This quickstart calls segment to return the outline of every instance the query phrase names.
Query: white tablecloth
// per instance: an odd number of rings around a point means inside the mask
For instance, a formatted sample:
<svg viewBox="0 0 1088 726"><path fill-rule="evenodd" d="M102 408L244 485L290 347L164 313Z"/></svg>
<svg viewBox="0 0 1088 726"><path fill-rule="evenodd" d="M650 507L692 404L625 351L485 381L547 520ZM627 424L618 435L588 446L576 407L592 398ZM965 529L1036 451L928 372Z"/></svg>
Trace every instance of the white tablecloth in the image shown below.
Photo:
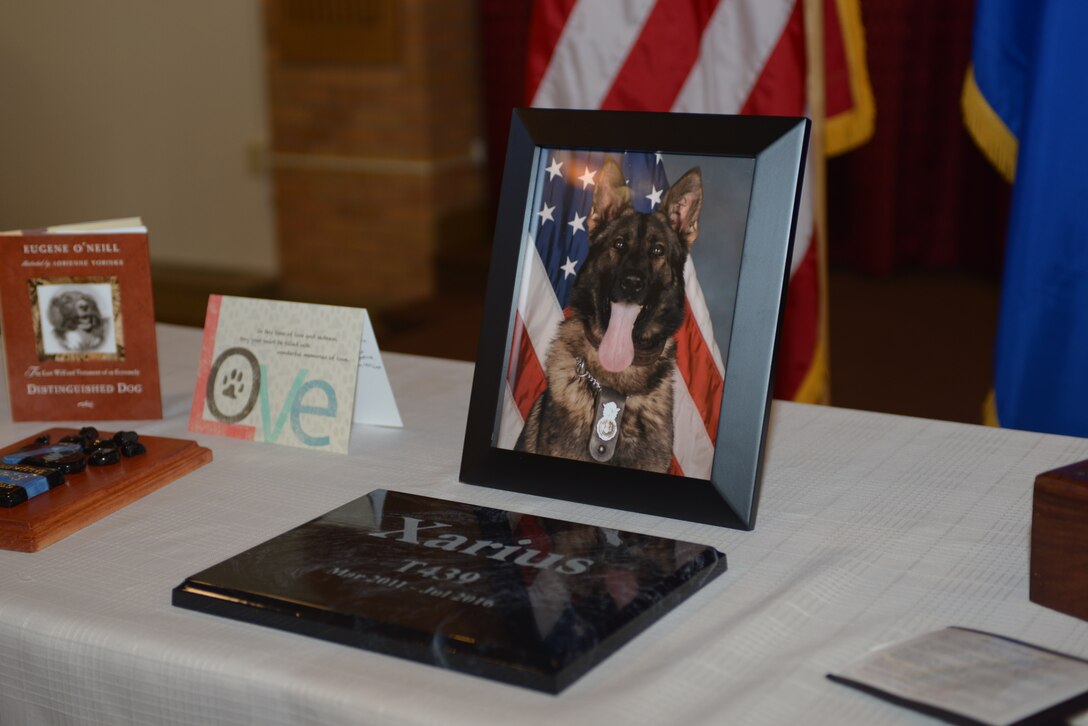
<svg viewBox="0 0 1088 726"><path fill-rule="evenodd" d="M756 530L741 532L460 484L457 476L472 369L471 364L399 355L384 356L405 424L404 430L356 426L348 456L187 434L201 331L160 325L159 344L166 418L162 421L108 426L196 440L214 450L215 462L35 554L0 551L0 724L55 723L304 724L590 724L889 724L929 722L925 717L829 681L824 676L878 646L949 625L973 626L1088 658L1088 624L1028 601L1028 548L1033 478L1040 471L1088 457L1088 440L787 403L775 403ZM376 488L388 488L711 544L728 554L730 570L561 694L553 696L306 637L176 608L170 604L171 591L183 578ZM9 422L5 385L0 411L0 442L27 436L47 425Z"/></svg>

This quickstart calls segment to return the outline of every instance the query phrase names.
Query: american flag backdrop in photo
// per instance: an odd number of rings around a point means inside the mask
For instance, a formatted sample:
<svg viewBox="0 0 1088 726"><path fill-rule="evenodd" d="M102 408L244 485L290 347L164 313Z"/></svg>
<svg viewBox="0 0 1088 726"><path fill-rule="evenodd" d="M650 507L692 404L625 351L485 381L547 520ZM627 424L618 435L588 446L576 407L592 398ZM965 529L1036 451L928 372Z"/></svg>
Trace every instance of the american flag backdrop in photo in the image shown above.
<svg viewBox="0 0 1088 726"><path fill-rule="evenodd" d="M547 351L554 337L589 246L587 222L591 209L596 179L607 153L542 149L532 193L523 263L498 442L498 446L512 449L534 402L546 387L544 368ZM677 336L677 366L674 376L674 453L671 473L707 480L711 474L725 368L690 255L684 273L687 302L684 322ZM650 153L611 154L620 163L637 211L647 213L656 209L669 185L661 155Z"/></svg>
<svg viewBox="0 0 1088 726"><path fill-rule="evenodd" d="M533 107L703 113L812 116L816 122L804 182L776 371L774 397L807 402L827 402L828 393L825 256L822 250L821 197L816 188L823 154L838 155L865 143L873 132L875 111L865 63L864 39L859 0L534 0L529 32L524 101Z"/></svg>

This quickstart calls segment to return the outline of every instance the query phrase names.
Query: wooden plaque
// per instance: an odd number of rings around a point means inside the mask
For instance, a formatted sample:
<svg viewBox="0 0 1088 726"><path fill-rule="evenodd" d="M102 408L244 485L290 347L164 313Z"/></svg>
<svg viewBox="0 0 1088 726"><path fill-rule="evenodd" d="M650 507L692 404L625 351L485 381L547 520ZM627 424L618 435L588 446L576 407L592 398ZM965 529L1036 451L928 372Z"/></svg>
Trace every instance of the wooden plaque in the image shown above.
<svg viewBox="0 0 1088 726"><path fill-rule="evenodd" d="M11 508L0 508L0 548L26 552L35 552L102 518L212 460L212 451L190 440L141 436L140 440L146 447L148 453L135 457L123 457L119 463L103 467L87 466L83 472L66 476L65 483ZM51 428L2 449L0 455L14 451L47 433L54 443L64 436L78 434L76 429ZM113 433L101 432L101 438L109 438Z"/></svg>

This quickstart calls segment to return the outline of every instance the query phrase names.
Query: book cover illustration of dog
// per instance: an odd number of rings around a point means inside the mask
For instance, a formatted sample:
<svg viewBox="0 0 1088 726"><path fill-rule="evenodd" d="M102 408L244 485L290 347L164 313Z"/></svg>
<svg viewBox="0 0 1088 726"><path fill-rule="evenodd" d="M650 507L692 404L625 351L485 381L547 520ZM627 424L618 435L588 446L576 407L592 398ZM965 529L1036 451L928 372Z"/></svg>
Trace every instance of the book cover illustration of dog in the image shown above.
<svg viewBox="0 0 1088 726"><path fill-rule="evenodd" d="M637 212L619 164L609 158L596 176L588 224L589 250L571 290L566 319L562 321L545 357L546 388L532 406L514 449L522 451L660 472L669 471L673 455L674 422L673 393L677 333L685 319L685 262L697 237L703 198L702 173L696 166L670 186L653 212Z"/></svg>
<svg viewBox="0 0 1088 726"><path fill-rule="evenodd" d="M74 289L61 292L53 297L48 306L48 321L52 329L52 334L61 349L75 354L100 350L107 339L109 332L110 319L103 315L97 302L93 296L84 290Z"/></svg>

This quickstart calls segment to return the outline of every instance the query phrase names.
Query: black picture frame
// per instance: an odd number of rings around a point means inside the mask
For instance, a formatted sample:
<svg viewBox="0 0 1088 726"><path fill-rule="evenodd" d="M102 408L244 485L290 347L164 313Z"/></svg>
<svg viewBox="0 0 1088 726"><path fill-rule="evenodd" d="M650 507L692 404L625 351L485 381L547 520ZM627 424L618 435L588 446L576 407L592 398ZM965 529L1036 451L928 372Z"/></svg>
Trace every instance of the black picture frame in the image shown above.
<svg viewBox="0 0 1088 726"><path fill-rule="evenodd" d="M779 328L783 312L811 123L806 118L539 109L518 109L513 112L460 472L460 482L740 529L751 529L755 522ZM744 164L750 171L741 237L734 263L735 291L731 308L710 311L729 329L728 340L721 341L722 389L712 465L706 479L518 451L497 446L525 255L534 253L530 231L548 154L556 150L627 154L639 152L697 159L715 165ZM718 287L716 271L699 268L703 289Z"/></svg>

